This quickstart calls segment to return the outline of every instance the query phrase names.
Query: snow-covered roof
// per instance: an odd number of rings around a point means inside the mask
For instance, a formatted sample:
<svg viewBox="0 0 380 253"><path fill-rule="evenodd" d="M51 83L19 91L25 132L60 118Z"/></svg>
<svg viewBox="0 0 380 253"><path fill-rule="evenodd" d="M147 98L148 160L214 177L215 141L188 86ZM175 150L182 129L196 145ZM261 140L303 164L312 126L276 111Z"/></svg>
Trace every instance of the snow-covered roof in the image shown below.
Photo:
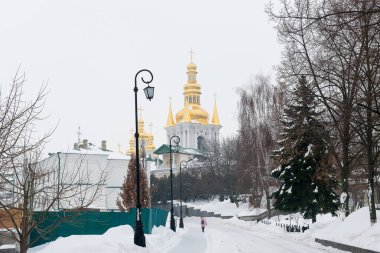
<svg viewBox="0 0 380 253"><path fill-rule="evenodd" d="M59 151L60 153L65 154L71 154L90 155L102 155L107 156L107 159L112 160L129 160L130 156L109 150L104 150L97 146L90 144L87 149L81 148L76 149L64 150Z"/></svg>
<svg viewBox="0 0 380 253"><path fill-rule="evenodd" d="M177 153L190 155L197 156L205 156L201 150L189 148L184 148L178 145L179 146L172 146L172 153ZM163 144L157 149L152 153L159 155L162 154L166 154L170 153L170 149L169 145L165 144Z"/></svg>
<svg viewBox="0 0 380 253"><path fill-rule="evenodd" d="M123 154L121 154L117 152L111 152L108 157L109 160L130 160L130 156Z"/></svg>

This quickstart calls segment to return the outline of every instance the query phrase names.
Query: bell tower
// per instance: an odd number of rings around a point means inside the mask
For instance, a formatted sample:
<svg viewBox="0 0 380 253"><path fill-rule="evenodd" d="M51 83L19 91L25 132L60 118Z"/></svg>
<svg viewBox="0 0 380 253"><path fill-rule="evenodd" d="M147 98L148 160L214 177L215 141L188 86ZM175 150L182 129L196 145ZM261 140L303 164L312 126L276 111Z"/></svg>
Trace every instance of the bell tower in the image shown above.
<svg viewBox="0 0 380 253"><path fill-rule="evenodd" d="M219 132L222 126L221 127L215 98L214 103L213 115L210 123L209 120L209 113L201 107L201 86L197 81L197 65L193 63L193 51L190 51L190 62L187 66L187 81L183 88L184 104L184 108L177 112L174 121L171 100L169 106L169 111L167 121L165 128L167 133L167 142L169 145L169 140L171 136L175 135L179 136L181 140L180 145L183 147L197 149L203 149L207 140L219 140Z"/></svg>

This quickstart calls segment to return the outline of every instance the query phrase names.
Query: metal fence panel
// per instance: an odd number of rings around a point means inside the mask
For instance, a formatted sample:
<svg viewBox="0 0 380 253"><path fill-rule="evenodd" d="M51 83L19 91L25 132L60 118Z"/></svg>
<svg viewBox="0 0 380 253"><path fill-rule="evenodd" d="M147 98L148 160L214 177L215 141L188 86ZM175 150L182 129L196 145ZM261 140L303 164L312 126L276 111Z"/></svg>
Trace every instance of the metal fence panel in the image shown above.
<svg viewBox="0 0 380 253"><path fill-rule="evenodd" d="M129 212L46 212L33 212L33 218L38 224L31 234L30 240L32 247L37 246L56 239L59 237L64 237L72 235L97 234L102 234L110 228L122 225L129 225L134 228L135 225L136 209L132 208ZM165 226L168 214L168 212L160 209L152 208L143 208L141 212L142 220L144 227L144 233L151 234L153 226ZM42 237L40 236L46 234Z"/></svg>

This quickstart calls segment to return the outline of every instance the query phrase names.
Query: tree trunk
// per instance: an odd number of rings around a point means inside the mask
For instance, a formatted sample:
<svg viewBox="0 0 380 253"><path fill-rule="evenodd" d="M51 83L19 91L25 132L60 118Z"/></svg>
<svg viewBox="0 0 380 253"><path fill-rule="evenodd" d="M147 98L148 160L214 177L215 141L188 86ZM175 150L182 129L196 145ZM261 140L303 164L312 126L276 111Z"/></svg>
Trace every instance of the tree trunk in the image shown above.
<svg viewBox="0 0 380 253"><path fill-rule="evenodd" d="M268 219L272 218L271 217L271 207L270 202L269 193L266 189L265 193L266 197L266 205L268 212Z"/></svg>
<svg viewBox="0 0 380 253"><path fill-rule="evenodd" d="M19 239L20 249L20 253L27 253L28 247L28 242L29 222L29 215L30 211L28 207L29 205L29 195L27 190L23 200L24 201L23 206L23 210L21 228L21 234Z"/></svg>
<svg viewBox="0 0 380 253"><path fill-rule="evenodd" d="M372 179L369 180L369 199L370 205L369 203L370 213L370 219L371 225L372 225L376 224L377 220L376 211L375 199L374 192L374 181L372 176Z"/></svg>
<svg viewBox="0 0 380 253"><path fill-rule="evenodd" d="M374 194L375 192L374 182L375 172L375 158L373 152L373 126L372 113L368 108L367 111L367 152L368 174L368 190L370 218L371 225L374 225L377 221L376 213L375 198Z"/></svg>
<svg viewBox="0 0 380 253"><path fill-rule="evenodd" d="M350 213L349 206L349 200L350 196L348 191L349 185L348 181L349 177L350 163L349 158L350 136L349 125L350 123L348 118L347 120L347 114L344 119L342 147L342 162L343 164L341 168L342 169L341 174L341 186L342 192L346 193L346 199L344 203L345 216L347 217ZM347 107L346 110L348 110Z"/></svg>

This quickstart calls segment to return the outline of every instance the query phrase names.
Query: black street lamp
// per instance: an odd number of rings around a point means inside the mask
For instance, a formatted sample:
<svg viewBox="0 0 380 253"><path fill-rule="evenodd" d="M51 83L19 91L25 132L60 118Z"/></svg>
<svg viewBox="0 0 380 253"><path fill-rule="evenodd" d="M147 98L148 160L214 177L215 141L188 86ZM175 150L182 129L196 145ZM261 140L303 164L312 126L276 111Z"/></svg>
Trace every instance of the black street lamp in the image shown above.
<svg viewBox="0 0 380 253"><path fill-rule="evenodd" d="M183 160L182 162L181 160L180 167L180 221L179 226L180 228L184 228L184 226L182 214L182 179L181 181L182 168L186 168L187 166L187 161Z"/></svg>
<svg viewBox="0 0 380 253"><path fill-rule="evenodd" d="M143 225L141 219L141 213L140 190L140 171L139 150L139 134L138 130L137 95L138 90L137 85L137 78L140 73L147 72L150 76L150 80L145 80L141 77L142 82L148 85L144 90L147 99L151 100L154 95L154 87L148 86L153 80L153 75L150 71L146 69L142 69L136 73L135 78L135 84L134 88L135 96L135 126L136 132L135 132L136 164L136 190L137 194L136 205L136 221L134 239L135 244L142 247L146 247L145 236L144 237Z"/></svg>
<svg viewBox="0 0 380 253"><path fill-rule="evenodd" d="M182 169L186 169L187 167L188 162L189 162L195 158L192 158L186 161L184 160L183 159L180 163L180 194L180 221L179 226L180 228L184 228L184 226L182 214L182 181L181 179Z"/></svg>
<svg viewBox="0 0 380 253"><path fill-rule="evenodd" d="M171 211L170 226L171 230L175 232L176 230L175 222L174 217L173 198L173 181L172 162L172 141L178 146L180 139L178 136L175 135L170 138L169 142L170 166L170 174L171 192Z"/></svg>

